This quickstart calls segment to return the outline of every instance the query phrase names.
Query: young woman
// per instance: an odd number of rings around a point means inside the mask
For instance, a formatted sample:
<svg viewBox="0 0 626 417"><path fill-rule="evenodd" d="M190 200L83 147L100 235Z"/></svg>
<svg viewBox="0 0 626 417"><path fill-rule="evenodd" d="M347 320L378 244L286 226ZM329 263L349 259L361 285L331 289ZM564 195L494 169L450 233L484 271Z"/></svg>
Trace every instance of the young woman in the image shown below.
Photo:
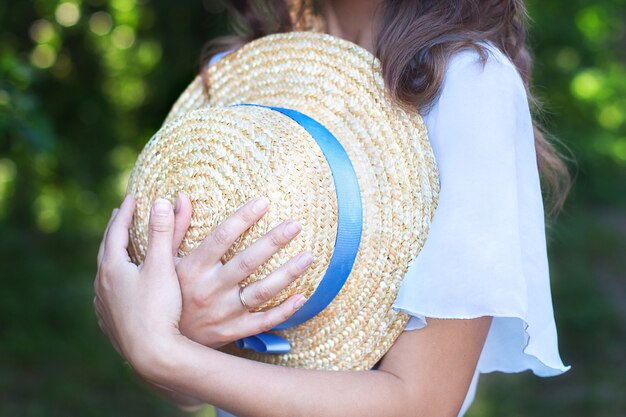
<svg viewBox="0 0 626 417"><path fill-rule="evenodd" d="M539 376L557 375L568 370L559 357L548 276L540 171L553 199L553 212L561 206L570 183L566 167L531 120L529 84L532 61L525 47L524 8L522 0L327 0L310 9L306 3L295 15L284 1L232 1L249 35L230 40L224 51L268 33L298 29L304 18L323 23L322 30L365 47L381 59L386 86L396 100L422 113L440 172L441 192L426 244L407 273L394 307L412 316L408 326L374 370L352 372L317 371L279 367L245 360L214 350L228 342L269 329L289 317L305 300L297 295L265 313L249 313L240 300L237 284L300 232L298 222L287 220L223 266L219 260L232 243L266 211L271 202L262 196L245 205L215 229L197 249L182 260L173 256L189 224L191 206L184 194L178 197L175 209L166 200L158 200L151 212L149 246L144 264L135 267L128 255L128 231L136 203L131 195L113 212L99 251L94 303L101 327L119 353L131 364L141 379L184 407L207 402L240 416L463 416L473 399L479 373L495 371L516 372L529 369ZM314 259L304 252L279 268L263 281L246 287L246 298L251 307L266 301L305 271Z"/></svg>

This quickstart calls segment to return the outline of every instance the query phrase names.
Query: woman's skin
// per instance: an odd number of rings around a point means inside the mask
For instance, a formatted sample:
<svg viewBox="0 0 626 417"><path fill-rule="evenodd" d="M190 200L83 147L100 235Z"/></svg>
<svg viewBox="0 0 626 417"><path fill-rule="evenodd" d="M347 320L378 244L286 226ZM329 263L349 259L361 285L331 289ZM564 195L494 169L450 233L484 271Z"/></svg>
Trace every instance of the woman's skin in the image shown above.
<svg viewBox="0 0 626 417"><path fill-rule="evenodd" d="M374 52L374 35L377 31L377 27L379 23L379 15L375 13L377 7L383 2L380 0L333 0L326 3L324 10L324 19L326 23L326 31L330 34L345 39L361 46L371 52Z"/></svg>
<svg viewBox="0 0 626 417"><path fill-rule="evenodd" d="M114 211L99 250L94 303L100 326L118 352L129 362L142 380L182 406L203 402L213 404L241 416L422 416L457 416L468 389L491 322L491 317L461 320L427 318L428 325L423 329L403 332L385 356L377 370L361 371L316 371L274 366L231 356L213 349L231 341L271 328L295 312L303 297L295 294L279 306L264 313L249 313L239 302L237 283L293 238L285 233L292 222L286 221L227 264L218 261L234 240L265 213L267 206L261 212L252 210L255 200L245 205L212 232L194 252L182 259L173 256L189 224L191 205L188 198L181 195L174 209L166 200L158 200L151 212L149 227L149 245L144 263L139 266L133 265L128 254L128 233L135 207L134 197L127 196L118 210ZM329 34L342 37L372 50L373 13L379 0L336 0L329 3L326 13ZM310 261L299 263L308 256L306 252L297 255L259 284L246 287L246 299L253 305L260 304L298 277L310 265Z"/></svg>

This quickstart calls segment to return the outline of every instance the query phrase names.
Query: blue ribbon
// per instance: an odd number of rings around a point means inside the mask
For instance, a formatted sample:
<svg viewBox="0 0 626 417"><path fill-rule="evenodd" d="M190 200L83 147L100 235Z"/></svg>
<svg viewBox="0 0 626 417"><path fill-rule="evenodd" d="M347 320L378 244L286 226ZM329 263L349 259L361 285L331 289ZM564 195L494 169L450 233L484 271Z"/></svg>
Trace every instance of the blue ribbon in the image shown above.
<svg viewBox="0 0 626 417"><path fill-rule="evenodd" d="M291 347L288 341L282 337L271 333L261 333L256 335L243 338L234 342L240 348L252 349L260 353L288 353Z"/></svg>
<svg viewBox="0 0 626 417"><path fill-rule="evenodd" d="M355 261L361 240L363 211L360 190L355 170L344 148L331 132L311 117L292 109L254 104L237 104L233 106L254 106L271 109L289 117L302 126L316 141L325 156L332 174L337 196L338 216L337 233L334 249L327 269L317 288L304 305L286 321L276 326L273 330L287 329L298 325L310 319L326 308L339 292L349 276ZM249 348L261 353L287 353L290 349L289 341L272 333L263 333L245 338L235 341L239 348Z"/></svg>

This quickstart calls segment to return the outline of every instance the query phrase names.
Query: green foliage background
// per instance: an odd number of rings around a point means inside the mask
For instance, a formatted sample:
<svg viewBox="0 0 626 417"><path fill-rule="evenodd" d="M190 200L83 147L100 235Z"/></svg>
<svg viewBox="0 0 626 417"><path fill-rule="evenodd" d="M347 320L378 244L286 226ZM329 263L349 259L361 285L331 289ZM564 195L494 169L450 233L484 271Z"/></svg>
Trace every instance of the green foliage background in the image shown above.
<svg viewBox="0 0 626 417"><path fill-rule="evenodd" d="M92 416L183 415L179 411L141 386L99 332L91 305L97 246L111 209L120 203L134 158L159 126L170 106L194 75L203 43L229 30L223 9L214 1L82 0L3 1L0 9L0 415L15 416L88 415ZM569 147L577 160L575 187L563 214L549 226L549 244L553 294L562 358L574 368L560 377L541 379L527 372L518 375L494 374L483 376L470 416L626 416L626 0L528 1L532 20L530 41L536 57L536 92L545 104L544 122L552 134ZM197 415L213 415L210 407Z"/></svg>

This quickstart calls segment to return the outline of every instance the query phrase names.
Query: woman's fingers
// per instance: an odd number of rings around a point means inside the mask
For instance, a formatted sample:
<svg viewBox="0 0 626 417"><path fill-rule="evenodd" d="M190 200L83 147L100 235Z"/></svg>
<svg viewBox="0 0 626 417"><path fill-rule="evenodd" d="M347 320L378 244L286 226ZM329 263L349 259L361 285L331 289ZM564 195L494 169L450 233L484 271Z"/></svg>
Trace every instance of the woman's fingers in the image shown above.
<svg viewBox="0 0 626 417"><path fill-rule="evenodd" d="M157 267L167 265L172 263L172 255L171 255L175 224L173 208L169 201L165 199L159 198L154 203L151 209L149 221L148 246L145 258L145 263L146 267Z"/></svg>
<svg viewBox="0 0 626 417"><path fill-rule="evenodd" d="M109 329L105 323L105 319L106 315L104 314L104 310L102 305L98 298L99 297L94 297L93 305L96 313L98 325L103 333L110 341L112 345L118 354L122 357L122 353L118 343L112 335Z"/></svg>
<svg viewBox="0 0 626 417"><path fill-rule="evenodd" d="M271 330L291 317L307 300L302 294L297 294L290 297L278 306L264 312L251 313L250 315L242 319L241 330L242 334L256 334Z"/></svg>
<svg viewBox="0 0 626 417"><path fill-rule="evenodd" d="M259 280L249 285L244 288L244 297L248 305L252 308L256 307L268 301L278 293L290 284L309 268L313 261L313 255L308 251L304 251L291 259L262 280Z"/></svg>
<svg viewBox="0 0 626 417"><path fill-rule="evenodd" d="M101 263L104 256L105 243L107 236L109 230L112 222L116 215L119 210L118 208L114 208L112 212L110 219L108 221L107 225L103 234L103 237L100 243L97 256L97 267L99 268Z"/></svg>
<svg viewBox="0 0 626 417"><path fill-rule="evenodd" d="M292 220L287 220L274 228L243 251L238 254L223 266L221 273L223 277L224 284L229 285L236 284L250 275L273 255L290 242L301 230L301 225Z"/></svg>
<svg viewBox="0 0 626 417"><path fill-rule="evenodd" d="M253 199L241 207L232 215L215 228L189 256L194 264L205 266L217 263L238 238L257 221L259 220L269 207L269 200L264 196Z"/></svg>
<svg viewBox="0 0 626 417"><path fill-rule="evenodd" d="M104 254L108 257L110 255L115 259L120 259L129 260L128 254L129 234L129 230L135 208L135 198L131 195L127 195L120 206L119 210L110 224L105 240Z"/></svg>
<svg viewBox="0 0 626 417"><path fill-rule="evenodd" d="M180 193L177 197L174 210L175 218L175 222L174 235L172 245L172 255L177 256L179 248L190 225L192 212L192 206L189 198L186 194Z"/></svg>

